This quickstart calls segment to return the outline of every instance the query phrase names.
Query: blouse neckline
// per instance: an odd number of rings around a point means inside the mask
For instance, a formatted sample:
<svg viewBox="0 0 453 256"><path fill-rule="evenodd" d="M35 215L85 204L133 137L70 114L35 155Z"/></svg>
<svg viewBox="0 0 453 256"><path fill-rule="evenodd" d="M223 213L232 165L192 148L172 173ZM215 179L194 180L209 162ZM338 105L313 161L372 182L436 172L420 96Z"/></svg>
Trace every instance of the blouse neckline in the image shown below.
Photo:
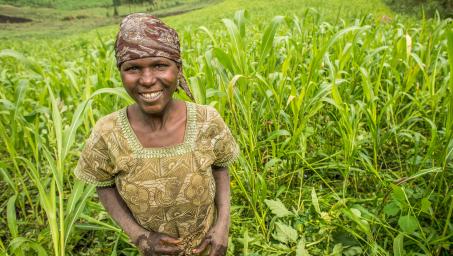
<svg viewBox="0 0 453 256"><path fill-rule="evenodd" d="M193 146L195 145L196 129L196 105L185 101L186 107L186 125L185 130L184 139L182 143L164 147L143 147L139 141L136 135L131 126L127 116L127 106L119 111L119 124L123 133L126 138L128 144L135 156L141 158L166 157L180 155L184 154L193 150Z"/></svg>

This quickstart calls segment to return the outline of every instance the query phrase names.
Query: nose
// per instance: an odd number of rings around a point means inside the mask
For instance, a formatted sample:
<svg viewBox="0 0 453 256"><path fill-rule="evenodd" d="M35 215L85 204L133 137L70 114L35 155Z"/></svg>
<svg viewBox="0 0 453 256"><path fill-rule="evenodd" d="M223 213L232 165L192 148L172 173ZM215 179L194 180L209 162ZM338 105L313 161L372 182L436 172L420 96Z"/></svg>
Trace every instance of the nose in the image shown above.
<svg viewBox="0 0 453 256"><path fill-rule="evenodd" d="M141 75L139 79L139 83L144 86L151 86L156 83L156 78L155 74L154 74L152 69L148 68L144 68L141 73Z"/></svg>

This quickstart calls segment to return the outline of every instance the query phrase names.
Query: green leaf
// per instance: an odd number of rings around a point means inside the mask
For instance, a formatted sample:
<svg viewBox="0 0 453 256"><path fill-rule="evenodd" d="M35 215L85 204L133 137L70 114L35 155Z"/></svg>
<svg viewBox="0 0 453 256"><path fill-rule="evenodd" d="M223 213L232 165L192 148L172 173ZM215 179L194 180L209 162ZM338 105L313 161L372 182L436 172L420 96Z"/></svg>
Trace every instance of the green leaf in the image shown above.
<svg viewBox="0 0 453 256"><path fill-rule="evenodd" d="M343 253L343 249L344 249L342 244L337 244L333 247L332 252L330 255L335 256L341 256Z"/></svg>
<svg viewBox="0 0 453 256"><path fill-rule="evenodd" d="M254 239L250 237L246 228L244 232L243 230L243 236L242 238L240 237L236 239L243 245L242 255L250 255L249 252L249 245L253 240Z"/></svg>
<svg viewBox="0 0 453 256"><path fill-rule="evenodd" d="M33 61L26 57L21 53L10 49L5 49L1 51L0 52L0 59L2 58L9 57L13 58L25 65L28 68L38 74L43 74L43 72L42 68L39 64L34 61Z"/></svg>
<svg viewBox="0 0 453 256"><path fill-rule="evenodd" d="M291 133L289 131L282 129L281 130L277 130L272 132L266 139L266 141L268 141L284 136L291 136Z"/></svg>
<svg viewBox="0 0 453 256"><path fill-rule="evenodd" d="M404 243L403 245L404 236L401 232L399 235L394 238L393 245L393 250L394 256L401 256L405 255L404 250Z"/></svg>
<svg viewBox="0 0 453 256"><path fill-rule="evenodd" d="M8 228L11 234L12 238L14 238L18 236L18 231L17 220L15 203L16 201L17 195L14 195L10 197L7 204L7 222Z"/></svg>
<svg viewBox="0 0 453 256"><path fill-rule="evenodd" d="M298 237L297 232L295 229L287 225L280 222L276 222L276 231L274 235L273 236L275 239L283 243L294 242L296 241Z"/></svg>
<svg viewBox="0 0 453 256"><path fill-rule="evenodd" d="M344 248L342 244L341 243L337 243L332 250L332 253L329 255L336 256L341 256L343 252Z"/></svg>
<svg viewBox="0 0 453 256"><path fill-rule="evenodd" d="M392 201L384 207L384 213L389 216L396 216L400 210L400 208L398 204L393 201Z"/></svg>
<svg viewBox="0 0 453 256"><path fill-rule="evenodd" d="M3 178L3 182L4 181L9 184L11 189L13 189L15 193L17 193L17 189L16 188L15 183L6 170L2 168L0 168L0 173Z"/></svg>
<svg viewBox="0 0 453 256"><path fill-rule="evenodd" d="M359 243L355 237L350 233L345 230L337 230L332 233L333 240L335 243L339 243L343 245L346 247L359 245Z"/></svg>
<svg viewBox="0 0 453 256"><path fill-rule="evenodd" d="M65 233L65 246L67 243L69 238L71 237L70 234L76 221L80 216L82 212L85 208L86 203L91 196L95 190L95 186L87 185L80 181L76 181L75 183L69 199L65 217L64 221Z"/></svg>
<svg viewBox="0 0 453 256"><path fill-rule="evenodd" d="M447 46L448 58L450 69L449 89L450 91L449 103L446 128L447 126L447 136L449 135L451 136L452 129L451 129L453 122L453 96L452 98L451 94L453 91L453 30L451 26L449 26L450 29L448 30L447 37Z"/></svg>
<svg viewBox="0 0 453 256"><path fill-rule="evenodd" d="M296 256L308 256L310 255L308 251L306 250L305 245L305 239L302 237L299 241L296 247Z"/></svg>
<svg viewBox="0 0 453 256"><path fill-rule="evenodd" d="M273 18L271 22L266 29L264 33L261 41L260 58L261 61L264 61L266 56L269 54L272 48L275 36L277 29L282 22L284 21L284 17L282 16L277 16Z"/></svg>
<svg viewBox="0 0 453 256"><path fill-rule="evenodd" d="M217 45L217 41L216 41L214 36L210 30L206 27L204 26L200 26L198 29L203 32L207 35L208 35L212 42L214 47L218 46Z"/></svg>
<svg viewBox="0 0 453 256"><path fill-rule="evenodd" d="M91 224L79 224L75 226L78 228L89 230L107 230L117 232L122 232L122 230L116 226L103 221L98 220L90 216L89 216L82 213L81 212L80 217L83 219L90 223Z"/></svg>
<svg viewBox="0 0 453 256"><path fill-rule="evenodd" d="M392 184L391 187L392 187L392 191L391 196L395 202L397 202L400 206L401 209L403 209L407 206L406 197L404 190L400 187Z"/></svg>
<svg viewBox="0 0 453 256"><path fill-rule="evenodd" d="M453 31L450 26L450 29L447 34L447 45L448 59L450 66L450 89L453 90Z"/></svg>
<svg viewBox="0 0 453 256"><path fill-rule="evenodd" d="M338 90L337 85L333 85L331 88L331 94L333 99L335 103L335 106L341 110L343 102L341 95Z"/></svg>
<svg viewBox="0 0 453 256"><path fill-rule="evenodd" d="M235 63L233 58L223 50L220 48L213 48L213 54L214 56L224 68L232 73L235 73L238 69L237 65Z"/></svg>
<svg viewBox="0 0 453 256"><path fill-rule="evenodd" d="M319 207L319 202L316 192L314 188L313 187L311 193L312 203L315 209L318 214L321 214L320 205Z"/></svg>
<svg viewBox="0 0 453 256"><path fill-rule="evenodd" d="M48 255L45 249L39 244L27 238L22 237L18 237L13 239L10 243L10 247L12 251L17 253L20 249L26 249L28 250L30 248L36 252L38 256L46 256Z"/></svg>
<svg viewBox="0 0 453 256"><path fill-rule="evenodd" d="M109 256L115 256L119 255L117 253L117 249L118 243L120 239L120 238L121 237L119 233L117 236L117 239L115 240L114 247L112 249L111 255Z"/></svg>
<svg viewBox="0 0 453 256"><path fill-rule="evenodd" d="M428 198L424 197L426 198L422 198L421 203L421 211L427 214L431 214L430 210L431 208L431 203Z"/></svg>
<svg viewBox="0 0 453 256"><path fill-rule="evenodd" d="M271 212L278 217L283 217L291 215L291 213L280 200L268 200L266 199L265 201L266 205L270 208Z"/></svg>
<svg viewBox="0 0 453 256"><path fill-rule="evenodd" d="M21 106L26 94L27 89L30 88L29 83L29 81L24 79L21 79L18 84L16 90L15 100L15 104L14 119L17 120L20 113L21 108L19 107Z"/></svg>
<svg viewBox="0 0 453 256"><path fill-rule="evenodd" d="M353 208L349 208L351 209L344 209L342 210L346 217L347 217L353 221L357 224L360 230L361 230L368 235L371 235L370 225L369 225L368 221L362 218L360 210Z"/></svg>
<svg viewBox="0 0 453 256"><path fill-rule="evenodd" d="M234 19L238 27L240 32L240 36L244 39L246 35L245 30L245 23L249 16L248 12L245 10L237 10L234 15Z"/></svg>
<svg viewBox="0 0 453 256"><path fill-rule="evenodd" d="M415 174L409 177L406 177L404 180L405 183L409 181L410 180L415 179L428 174L438 173L442 172L442 169L439 167L435 167L431 168L425 169L419 171ZM432 130L436 131L437 129L433 123L428 119L425 120L432 126Z"/></svg>
<svg viewBox="0 0 453 256"><path fill-rule="evenodd" d="M359 210L355 208L350 208L351 211L356 217L361 218L361 214L362 215L360 210Z"/></svg>
<svg viewBox="0 0 453 256"><path fill-rule="evenodd" d="M348 256L363 255L363 251L361 247L356 246L352 246L354 247L351 247L347 249L343 252L343 255Z"/></svg>
<svg viewBox="0 0 453 256"><path fill-rule="evenodd" d="M264 170L268 170L273 167L275 166L279 166L277 165L282 162L282 160L278 158L274 158L270 159L266 164L265 163ZM281 189L286 190L286 187L281 187L279 190L277 194L277 195L282 194L280 193L284 191L279 191L281 190L283 190Z"/></svg>
<svg viewBox="0 0 453 256"><path fill-rule="evenodd" d="M418 226L418 221L416 217L409 215L405 215L407 216L401 216L398 221L398 223L401 229L402 230L407 233L410 234L417 230Z"/></svg>

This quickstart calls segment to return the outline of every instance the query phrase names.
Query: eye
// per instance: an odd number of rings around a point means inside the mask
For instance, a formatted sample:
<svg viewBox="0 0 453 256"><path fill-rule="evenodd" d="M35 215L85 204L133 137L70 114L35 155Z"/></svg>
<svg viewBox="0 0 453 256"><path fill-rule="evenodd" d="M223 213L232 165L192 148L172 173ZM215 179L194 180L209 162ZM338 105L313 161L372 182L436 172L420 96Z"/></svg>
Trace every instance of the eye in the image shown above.
<svg viewBox="0 0 453 256"><path fill-rule="evenodd" d="M165 63L157 63L155 66L156 69L161 70L165 70L169 65Z"/></svg>
<svg viewBox="0 0 453 256"><path fill-rule="evenodd" d="M124 68L124 71L129 72L135 72L139 71L139 67L134 65L130 66L128 66Z"/></svg>

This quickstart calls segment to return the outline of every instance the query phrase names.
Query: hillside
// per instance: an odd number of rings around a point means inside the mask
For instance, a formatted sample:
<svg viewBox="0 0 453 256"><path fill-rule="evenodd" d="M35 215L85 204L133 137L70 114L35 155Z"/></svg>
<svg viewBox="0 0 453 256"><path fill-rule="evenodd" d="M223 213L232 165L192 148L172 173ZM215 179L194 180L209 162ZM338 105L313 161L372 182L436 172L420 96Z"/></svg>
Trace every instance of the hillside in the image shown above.
<svg viewBox="0 0 453 256"><path fill-rule="evenodd" d="M210 0L184 0L162 6L162 10L150 11L161 17L181 13L185 14L165 18L170 24L180 29L189 28L195 28L201 25L218 26L221 18L230 17L236 10L244 9L255 15L251 16L253 21L265 20L276 15L302 15L307 9L312 8L318 11L322 19L332 21L340 17L346 19L372 13L378 18L383 15L391 17L395 15L388 7L379 0L368 1L364 0L348 1L337 0L321 1L312 0L306 1L293 0L283 1L255 0L251 1L241 0L228 1ZM5 15L11 17L29 18L32 22L12 24L0 23L0 38L5 39L18 37L22 39L35 38L58 38L65 36L87 32L94 29L101 32L111 33L115 30L121 18L112 17L113 7L95 7L80 9L61 9L23 6L0 5L0 15ZM119 11L121 16L130 12L149 11L150 7L146 5L122 5Z"/></svg>

